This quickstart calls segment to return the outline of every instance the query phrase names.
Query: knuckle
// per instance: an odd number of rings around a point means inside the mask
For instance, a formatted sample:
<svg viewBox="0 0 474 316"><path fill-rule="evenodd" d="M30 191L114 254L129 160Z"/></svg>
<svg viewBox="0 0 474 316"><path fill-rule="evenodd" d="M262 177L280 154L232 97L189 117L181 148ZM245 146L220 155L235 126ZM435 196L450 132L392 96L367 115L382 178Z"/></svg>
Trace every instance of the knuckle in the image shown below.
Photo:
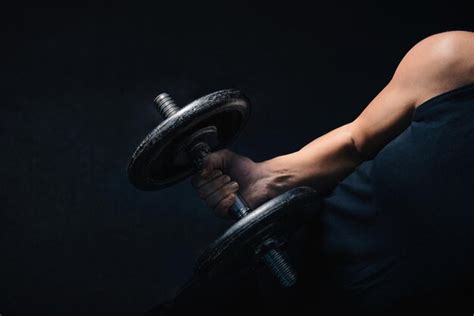
<svg viewBox="0 0 474 316"><path fill-rule="evenodd" d="M225 148L221 150L221 153L226 156L230 155L231 151L229 149Z"/></svg>
<svg viewBox="0 0 474 316"><path fill-rule="evenodd" d="M224 159L224 160L228 158L231 154L231 151L228 149L225 148L220 150L216 152L215 152L219 157L220 159Z"/></svg>
<svg viewBox="0 0 474 316"><path fill-rule="evenodd" d="M226 193L229 195L235 192L236 191L236 187L235 186L231 184L232 185L228 185L226 189Z"/></svg>
<svg viewBox="0 0 474 316"><path fill-rule="evenodd" d="M236 196L230 195L225 198L221 200L215 208L215 212L221 217L226 218L230 217L229 213L229 209L233 204L235 197Z"/></svg>
<svg viewBox="0 0 474 316"><path fill-rule="evenodd" d="M221 191L217 191L213 193L208 197L208 199L210 204L214 207L218 205L222 199L223 197L223 193Z"/></svg>
<svg viewBox="0 0 474 316"><path fill-rule="evenodd" d="M227 198L227 195L222 194L219 200L218 199L218 203L216 203L216 206L221 207L221 208L225 206Z"/></svg>
<svg viewBox="0 0 474 316"><path fill-rule="evenodd" d="M218 176L222 174L222 171L219 169L213 169L212 174L214 176Z"/></svg>
<svg viewBox="0 0 474 316"><path fill-rule="evenodd" d="M213 181L215 185L222 186L224 183L225 185L225 175L221 175L217 177L215 177L217 178Z"/></svg>
<svg viewBox="0 0 474 316"><path fill-rule="evenodd" d="M234 197L233 199L234 194L230 194L228 195L227 195L225 199L223 201L224 206L227 208L231 207L234 201Z"/></svg>
<svg viewBox="0 0 474 316"><path fill-rule="evenodd" d="M230 193L226 190L224 189L219 192L219 197L217 197L221 200L219 201L225 202L225 201L228 197Z"/></svg>
<svg viewBox="0 0 474 316"><path fill-rule="evenodd" d="M211 153L210 153L205 157L209 159L207 160L209 164L213 164L213 165L218 161L219 157L219 152L213 152Z"/></svg>

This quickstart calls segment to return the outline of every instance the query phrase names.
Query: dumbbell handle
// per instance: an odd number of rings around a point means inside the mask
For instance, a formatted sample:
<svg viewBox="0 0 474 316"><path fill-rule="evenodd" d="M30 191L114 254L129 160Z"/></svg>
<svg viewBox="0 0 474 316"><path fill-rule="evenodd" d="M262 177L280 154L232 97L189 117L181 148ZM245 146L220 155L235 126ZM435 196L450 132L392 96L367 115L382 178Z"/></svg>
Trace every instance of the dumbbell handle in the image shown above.
<svg viewBox="0 0 474 316"><path fill-rule="evenodd" d="M162 93L155 98L154 102L157 108L157 109L164 118L170 117L179 111L179 107L175 103L171 97L166 93ZM192 159L196 170L199 171L202 169L202 159L209 154L211 150L208 144L202 141L194 144L190 144L188 149L188 153ZM231 211L233 215L236 219L240 219L249 213L250 209L248 205L242 197L237 193L236 196L236 200L232 206Z"/></svg>
<svg viewBox="0 0 474 316"><path fill-rule="evenodd" d="M188 150L188 154L192 157L195 168L199 172L202 168L202 163L204 158L209 154L211 149L207 143L203 142L198 142L198 143L191 145ZM239 193L236 193L236 199L234 203L230 209L232 214L234 218L239 219L247 215L251 211L247 203L241 196Z"/></svg>
<svg viewBox="0 0 474 316"><path fill-rule="evenodd" d="M285 287L289 287L295 284L296 280L296 275L291 266L286 260L284 253L283 253L277 249L268 249L262 257L263 261L272 272L278 279L281 285ZM188 153L193 160L194 165L197 170L198 171L202 170L203 159L210 153L210 146L206 143L201 141L188 147ZM243 198L237 192L236 196L236 200L231 208L231 212L236 219L239 219L247 215L251 210Z"/></svg>
<svg viewBox="0 0 474 316"><path fill-rule="evenodd" d="M289 287L295 284L296 280L296 275L291 266L286 260L284 253L277 249L268 249L262 257L263 261L277 278L282 286ZM194 166L197 171L202 170L203 159L210 153L211 149L207 143L203 141L197 141L197 142L190 144L187 150L190 157L193 161ZM170 117L180 110L169 95L165 93L162 93L155 98L154 102L158 110L164 118ZM231 208L231 212L236 219L239 219L246 216L251 211L248 205L242 197L237 192L236 196L236 200Z"/></svg>

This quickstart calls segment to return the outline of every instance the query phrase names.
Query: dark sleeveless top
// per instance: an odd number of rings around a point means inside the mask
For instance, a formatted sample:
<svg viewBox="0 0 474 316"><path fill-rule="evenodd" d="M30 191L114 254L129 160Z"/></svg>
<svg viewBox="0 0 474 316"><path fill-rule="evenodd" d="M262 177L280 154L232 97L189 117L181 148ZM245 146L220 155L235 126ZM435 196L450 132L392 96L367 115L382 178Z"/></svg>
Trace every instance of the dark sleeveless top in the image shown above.
<svg viewBox="0 0 474 316"><path fill-rule="evenodd" d="M421 309L431 306L459 306L474 303L472 292L474 285L474 83L436 96L418 107L409 127L382 149L373 160L365 162L341 182L325 200L321 220L321 246L324 265L322 285L323 305L331 309L342 305L349 310L356 308L371 310L391 310L396 307L418 305Z"/></svg>

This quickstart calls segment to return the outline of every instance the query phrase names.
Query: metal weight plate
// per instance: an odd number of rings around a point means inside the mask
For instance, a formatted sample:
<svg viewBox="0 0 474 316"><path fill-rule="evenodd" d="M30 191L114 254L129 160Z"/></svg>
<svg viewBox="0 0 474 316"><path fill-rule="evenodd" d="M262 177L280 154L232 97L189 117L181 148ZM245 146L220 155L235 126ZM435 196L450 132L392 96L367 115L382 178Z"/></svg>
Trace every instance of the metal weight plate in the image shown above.
<svg viewBox="0 0 474 316"><path fill-rule="evenodd" d="M290 190L266 202L241 219L232 226L218 239L209 246L197 260L195 270L196 275L207 277L244 269L254 264L255 251L263 242L269 238L282 242L289 239L307 220L311 216L319 211L321 203L319 195L312 187L299 187Z"/></svg>
<svg viewBox="0 0 474 316"><path fill-rule="evenodd" d="M218 91L200 98L181 108L177 113L161 122L142 142L138 147L132 157L128 167L128 173L131 183L138 188L144 190L158 190L172 185L191 175L193 171L193 164L183 152L183 145L189 137L199 131L210 127L216 130L214 143L210 145L212 151L224 148L232 143L240 133L247 121L250 114L250 102L244 94L237 90L230 89Z"/></svg>

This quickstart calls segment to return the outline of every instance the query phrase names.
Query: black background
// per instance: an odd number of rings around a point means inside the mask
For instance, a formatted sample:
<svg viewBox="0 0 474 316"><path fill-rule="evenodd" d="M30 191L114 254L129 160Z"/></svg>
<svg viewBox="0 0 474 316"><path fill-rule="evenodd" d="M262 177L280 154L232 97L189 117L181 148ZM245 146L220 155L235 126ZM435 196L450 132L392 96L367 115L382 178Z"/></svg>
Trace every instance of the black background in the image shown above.
<svg viewBox="0 0 474 316"><path fill-rule="evenodd" d="M265 5L248 2L184 3L156 2L145 7L114 2L90 5L83 3L73 8L42 7L25 4L2 8L1 87L0 141L1 145L0 185L0 311L1 315L30 314L67 315L132 314L143 311L171 295L191 274L193 261L204 246L222 232L229 223L214 217L194 193L188 181L160 192L140 192L129 184L126 172L128 161L139 142L160 120L150 104L156 94L166 91L182 104L215 90L233 87L247 93L254 106L249 125L232 149L259 161L296 150L318 136L354 118L389 80L397 64L411 46L429 34L456 29L474 30L472 12L467 6L448 2L442 4L360 3L307 4L288 3Z"/></svg>

